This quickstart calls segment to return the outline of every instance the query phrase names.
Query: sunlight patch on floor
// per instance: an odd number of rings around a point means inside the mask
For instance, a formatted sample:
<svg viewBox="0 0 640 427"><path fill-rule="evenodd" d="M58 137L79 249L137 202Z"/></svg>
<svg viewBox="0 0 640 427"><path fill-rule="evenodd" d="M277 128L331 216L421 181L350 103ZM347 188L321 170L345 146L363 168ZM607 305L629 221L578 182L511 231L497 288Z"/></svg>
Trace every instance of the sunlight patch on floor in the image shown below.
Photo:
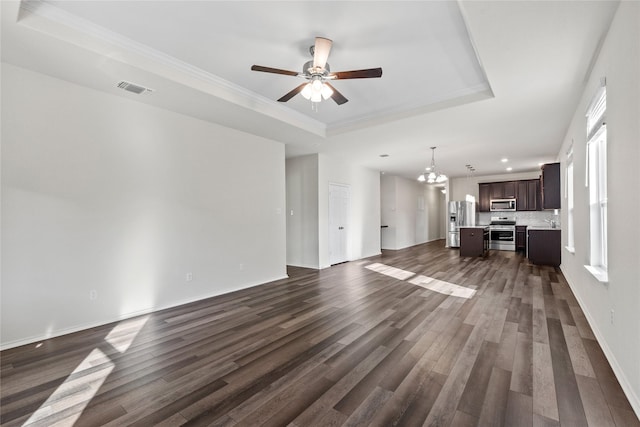
<svg viewBox="0 0 640 427"><path fill-rule="evenodd" d="M30 417L22 426L26 426L36 423L53 414L58 414L74 407L72 414L55 424L73 426L81 416L87 406L98 392L106 379L116 365L108 355L98 348L94 348L66 379ZM147 321L149 316L144 316L119 322L104 339L111 347L121 353L126 352Z"/></svg>
<svg viewBox="0 0 640 427"><path fill-rule="evenodd" d="M395 278L401 280L406 280L416 274L405 270L379 263L374 263L364 267L373 271Z"/></svg>
<svg viewBox="0 0 640 427"><path fill-rule="evenodd" d="M121 353L126 352L133 341L148 319L148 315L123 321L113 328L107 336L105 340Z"/></svg>
<svg viewBox="0 0 640 427"><path fill-rule="evenodd" d="M61 421L66 425L73 425L81 415L87 405L92 399L100 388L104 381L116 365L100 349L96 348L85 358L67 378L31 416L22 426L27 426L53 414L59 413L76 405L80 404L80 407L75 413ZM96 369L96 365L101 367L99 369L86 375L82 375L83 371Z"/></svg>
<svg viewBox="0 0 640 427"><path fill-rule="evenodd" d="M401 280L408 280L409 283L443 294L469 299L475 295L476 290L462 286L432 278L427 276L421 275L416 276L415 273L380 263L374 263L364 267L370 270L395 278ZM412 278L411 281L407 279Z"/></svg>
<svg viewBox="0 0 640 427"><path fill-rule="evenodd" d="M454 284L436 279L421 275L419 275L410 280L409 283L443 294L470 299L476 294L476 290Z"/></svg>

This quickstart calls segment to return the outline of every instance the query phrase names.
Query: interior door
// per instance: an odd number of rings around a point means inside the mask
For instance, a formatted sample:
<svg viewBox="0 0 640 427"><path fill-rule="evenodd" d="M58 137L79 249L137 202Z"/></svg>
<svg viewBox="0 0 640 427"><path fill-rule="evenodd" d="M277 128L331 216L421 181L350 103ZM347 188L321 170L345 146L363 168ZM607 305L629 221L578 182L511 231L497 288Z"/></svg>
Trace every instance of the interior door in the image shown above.
<svg viewBox="0 0 640 427"><path fill-rule="evenodd" d="M336 184L329 184L329 260L331 265L337 264L348 260L347 254L348 238L348 225L350 198L350 190L349 186Z"/></svg>

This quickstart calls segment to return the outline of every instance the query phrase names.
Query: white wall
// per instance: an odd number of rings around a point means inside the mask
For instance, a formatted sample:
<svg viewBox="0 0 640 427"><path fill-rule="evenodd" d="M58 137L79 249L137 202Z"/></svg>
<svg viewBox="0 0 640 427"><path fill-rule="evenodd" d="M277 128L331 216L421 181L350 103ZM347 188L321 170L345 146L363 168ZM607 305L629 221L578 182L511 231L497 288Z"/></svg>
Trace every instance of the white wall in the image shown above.
<svg viewBox="0 0 640 427"><path fill-rule="evenodd" d="M380 210L380 185L379 172L361 167L347 164L339 160L320 154L319 159L319 256L319 262L320 268L330 267L328 238L329 234L328 219L329 183L349 185L350 189L350 213L347 255L350 261L380 254L380 227L381 223Z"/></svg>
<svg viewBox="0 0 640 427"><path fill-rule="evenodd" d="M395 189L396 185L396 176L382 175L380 177L381 207L381 224L388 227L381 229L381 248L386 249L391 249L395 248L397 226L396 221L395 209L396 203L396 193Z"/></svg>
<svg viewBox="0 0 640 427"><path fill-rule="evenodd" d="M427 226L428 232L427 237L427 241L432 241L445 238L446 227L446 205L445 201L446 197L441 191L441 188L425 185L425 198L428 209L427 220L428 224Z"/></svg>
<svg viewBox="0 0 640 427"><path fill-rule="evenodd" d="M404 248L426 242L418 240L416 225L418 201L419 196L424 198L423 189L424 186L414 180L410 180L403 178L397 178L396 183L396 207L397 225L396 248Z"/></svg>
<svg viewBox="0 0 640 427"><path fill-rule="evenodd" d="M640 96L640 2L621 2L567 133L559 154L564 177L567 150L573 141L574 160L575 254L563 249L561 268L583 309L597 337L637 414L640 414L640 248L640 223L637 216L640 209ZM600 283L583 267L589 260L589 211L588 190L585 185L586 135L585 113L602 77L606 77L607 85L608 240L609 250L609 283ZM567 231L563 228L563 245L567 244ZM614 310L614 323L611 322L610 310ZM566 224L566 209L561 214Z"/></svg>
<svg viewBox="0 0 640 427"><path fill-rule="evenodd" d="M286 159L286 167L287 207L286 211L287 219L287 265L319 269L319 253L318 204L319 199L318 190L318 154Z"/></svg>
<svg viewBox="0 0 640 427"><path fill-rule="evenodd" d="M381 175L381 213L384 224L390 227L383 230L382 248L394 250L400 249L442 238L441 224L444 211L440 189L401 177L388 175ZM422 199L423 205L418 201Z"/></svg>
<svg viewBox="0 0 640 427"><path fill-rule="evenodd" d="M282 144L83 87L2 63L2 274L1 331L3 348L75 330L285 277L285 171L284 148ZM97 300L90 301L90 290L97 290ZM193 273L193 281L185 282L187 272Z"/></svg>
<svg viewBox="0 0 640 427"><path fill-rule="evenodd" d="M347 256L350 261L380 254L380 192L379 173L369 169L346 164L325 155L313 155L291 158L286 160L287 200L287 264L316 269L329 267L328 220L329 183L349 185L350 197Z"/></svg>

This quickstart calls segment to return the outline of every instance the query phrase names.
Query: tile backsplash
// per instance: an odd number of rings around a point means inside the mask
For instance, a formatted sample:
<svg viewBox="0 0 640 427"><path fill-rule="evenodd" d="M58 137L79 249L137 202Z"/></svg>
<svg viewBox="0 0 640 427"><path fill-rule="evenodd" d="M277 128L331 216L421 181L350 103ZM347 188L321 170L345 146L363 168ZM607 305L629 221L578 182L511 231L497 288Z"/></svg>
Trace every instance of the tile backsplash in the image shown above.
<svg viewBox="0 0 640 427"><path fill-rule="evenodd" d="M554 214L553 210L547 211L528 211L506 212L477 212L477 219L476 223L479 225L485 225L490 223L492 216L496 216L514 218L517 225L538 226L548 226L550 221L556 221L557 228L561 228L560 217L560 210L558 210L558 214Z"/></svg>

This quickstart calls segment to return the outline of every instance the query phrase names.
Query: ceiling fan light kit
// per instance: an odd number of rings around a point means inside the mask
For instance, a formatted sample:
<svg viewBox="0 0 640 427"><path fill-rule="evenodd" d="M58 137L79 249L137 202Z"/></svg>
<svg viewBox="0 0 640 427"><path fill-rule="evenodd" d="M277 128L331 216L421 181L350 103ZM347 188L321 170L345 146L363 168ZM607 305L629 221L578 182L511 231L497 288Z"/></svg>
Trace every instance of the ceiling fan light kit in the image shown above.
<svg viewBox="0 0 640 427"><path fill-rule="evenodd" d="M313 57L313 61L309 61L304 64L302 73L257 65L252 65L251 70L256 71L300 77L306 79L309 83L303 83L277 100L280 102L286 102L299 93L306 99L311 101L312 105L331 98L339 105L345 104L349 100L345 97L330 84L329 85L328 80L338 80L368 78L378 78L382 76L382 68L377 68L331 73L329 65L327 61L332 45L332 40L321 37L315 37L315 45L311 46L309 50Z"/></svg>
<svg viewBox="0 0 640 427"><path fill-rule="evenodd" d="M301 92L301 94L305 99L310 100L315 103L319 102L323 99L325 100L329 98L333 95L334 91L326 84L319 78L314 76L311 81L304 86Z"/></svg>
<svg viewBox="0 0 640 427"><path fill-rule="evenodd" d="M441 173L437 173L435 164L434 155L436 147L429 147L432 151L432 157L430 166L425 168L425 170L430 172L427 174L423 173L416 179L420 182L426 182L431 184L434 183L442 183L448 180L446 175Z"/></svg>

